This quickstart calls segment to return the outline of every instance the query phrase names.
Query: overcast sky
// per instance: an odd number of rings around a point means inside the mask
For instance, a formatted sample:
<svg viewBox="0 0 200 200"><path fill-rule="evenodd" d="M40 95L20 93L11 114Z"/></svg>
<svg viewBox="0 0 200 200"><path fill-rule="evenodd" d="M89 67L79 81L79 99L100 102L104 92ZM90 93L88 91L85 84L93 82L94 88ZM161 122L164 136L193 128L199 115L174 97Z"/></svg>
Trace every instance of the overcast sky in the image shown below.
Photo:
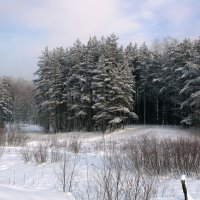
<svg viewBox="0 0 200 200"><path fill-rule="evenodd" d="M0 0L0 76L7 76L22 77L29 80L33 79L33 74L37 69L37 62L42 50L47 46L51 49L62 45L63 47L72 46L74 42L78 37L82 42L86 42L90 36L96 35L99 39L102 35L107 36L114 32L119 38L119 42L125 45L131 42L141 44L144 40L148 45L157 38L161 39L167 36L178 38L176 39L190 38L194 39L200 37L200 0Z"/></svg>

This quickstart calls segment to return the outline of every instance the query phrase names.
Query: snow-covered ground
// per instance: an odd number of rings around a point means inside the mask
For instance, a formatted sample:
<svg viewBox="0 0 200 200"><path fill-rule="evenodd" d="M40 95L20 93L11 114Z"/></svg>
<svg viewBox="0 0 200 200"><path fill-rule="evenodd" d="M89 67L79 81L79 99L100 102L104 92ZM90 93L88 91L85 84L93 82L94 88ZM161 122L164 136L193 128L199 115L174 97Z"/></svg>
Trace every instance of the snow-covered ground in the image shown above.
<svg viewBox="0 0 200 200"><path fill-rule="evenodd" d="M59 167L59 163L51 163L49 159L46 163L39 165L33 162L25 163L22 159L19 152L20 152L21 147L5 147L3 156L0 159L0 200L44 200L63 200L61 199L75 200L82 199L77 194L79 193L90 178L88 174L95 166L98 166L102 158L103 153L101 147L102 142L107 143L111 141L119 144L123 141L138 137L145 134L155 136L160 138L185 136L183 137L190 137L189 130L170 126L130 126L123 130L116 131L112 133L107 133L103 135L99 132L90 133L86 132L74 132L63 134L52 135L48 136L44 134L39 134L38 138L34 135L30 137L29 145L33 145L40 141L48 143L50 141L58 140L63 141L73 140L75 136L81 143L82 150L77 155L77 163L74 175L74 185L77 185L72 192L64 193L63 194L61 185L59 183L57 170ZM160 185L157 197L158 200L184 200L180 179L181 177L176 178L162 177L160 180ZM188 178L186 181L190 195L195 200L200 200L200 181L193 178ZM29 127L26 129L31 132L35 132ZM76 154L69 153L72 158ZM87 196L86 192L83 196Z"/></svg>

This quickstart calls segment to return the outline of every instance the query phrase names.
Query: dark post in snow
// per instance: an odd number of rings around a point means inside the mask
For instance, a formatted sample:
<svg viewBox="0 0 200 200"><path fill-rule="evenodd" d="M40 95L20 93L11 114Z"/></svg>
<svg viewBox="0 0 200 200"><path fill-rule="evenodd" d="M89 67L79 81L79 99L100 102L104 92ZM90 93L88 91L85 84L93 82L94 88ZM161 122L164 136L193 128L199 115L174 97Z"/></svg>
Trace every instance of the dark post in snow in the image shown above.
<svg viewBox="0 0 200 200"><path fill-rule="evenodd" d="M187 191L185 179L185 175L184 174L181 178L181 182L184 195L185 199L186 200L188 200L188 196Z"/></svg>

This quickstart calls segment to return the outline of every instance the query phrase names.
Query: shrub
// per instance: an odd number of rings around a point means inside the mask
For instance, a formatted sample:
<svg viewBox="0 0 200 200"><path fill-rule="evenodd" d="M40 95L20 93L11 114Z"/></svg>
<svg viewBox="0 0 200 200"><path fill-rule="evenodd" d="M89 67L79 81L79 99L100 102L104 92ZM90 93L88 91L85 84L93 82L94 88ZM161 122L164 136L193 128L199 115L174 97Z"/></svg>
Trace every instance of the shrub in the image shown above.
<svg viewBox="0 0 200 200"><path fill-rule="evenodd" d="M72 137L69 142L68 148L70 148L68 149L74 153L79 153L81 149L81 141L77 140L79 139L75 137Z"/></svg>
<svg viewBox="0 0 200 200"><path fill-rule="evenodd" d="M102 166L97 167L95 166L92 184L95 186L92 193L96 195L90 198L92 199L105 200L115 200L119 199L128 200L149 200L154 198L157 194L157 182L155 177L145 175L142 171L136 172L131 172L127 170L125 164L124 166L124 161L121 155L120 156L115 154L115 149L110 148L108 153L104 154L102 158Z"/></svg>
<svg viewBox="0 0 200 200"><path fill-rule="evenodd" d="M34 159L37 164L41 164L47 162L48 156L48 147L43 143L38 144L34 149L33 152Z"/></svg>
<svg viewBox="0 0 200 200"><path fill-rule="evenodd" d="M143 170L147 174L153 175L180 174L195 175L199 174L200 170L200 139L196 137L197 138L185 138L181 137L174 139L167 139L159 140L154 137L143 136L136 141L132 140L127 144L123 146L123 151L125 154L125 161L126 165L129 169L138 171Z"/></svg>
<svg viewBox="0 0 200 200"><path fill-rule="evenodd" d="M25 163L33 161L32 160L33 156L33 152L32 148L28 146L24 146L24 148L23 146L19 152L22 159Z"/></svg>
<svg viewBox="0 0 200 200"><path fill-rule="evenodd" d="M9 146L25 146L29 138L25 133L11 133L13 134L8 133L7 135L6 133L6 144Z"/></svg>
<svg viewBox="0 0 200 200"><path fill-rule="evenodd" d="M61 152L61 148L58 146L52 146L51 149L51 163L61 162L60 161L62 160L63 156L63 154Z"/></svg>

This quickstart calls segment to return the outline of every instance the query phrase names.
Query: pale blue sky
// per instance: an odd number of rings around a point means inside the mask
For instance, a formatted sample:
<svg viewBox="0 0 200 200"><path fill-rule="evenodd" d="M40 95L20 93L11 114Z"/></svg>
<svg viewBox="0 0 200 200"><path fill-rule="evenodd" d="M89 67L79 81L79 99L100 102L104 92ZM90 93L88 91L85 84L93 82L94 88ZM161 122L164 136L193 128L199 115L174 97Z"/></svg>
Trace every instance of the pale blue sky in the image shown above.
<svg viewBox="0 0 200 200"><path fill-rule="evenodd" d="M144 40L149 46L156 38L161 39L167 36L174 37L181 40L189 37L193 39L200 37L200 0L0 0L0 76L6 75L7 76L22 77L30 80L33 78L33 74L37 69L38 58L45 47L54 48L61 45L65 47L72 45L77 38L84 42L88 40L90 36L96 35L99 39L102 35L106 36L113 32L119 37L119 42L125 45L130 42L141 44Z"/></svg>

